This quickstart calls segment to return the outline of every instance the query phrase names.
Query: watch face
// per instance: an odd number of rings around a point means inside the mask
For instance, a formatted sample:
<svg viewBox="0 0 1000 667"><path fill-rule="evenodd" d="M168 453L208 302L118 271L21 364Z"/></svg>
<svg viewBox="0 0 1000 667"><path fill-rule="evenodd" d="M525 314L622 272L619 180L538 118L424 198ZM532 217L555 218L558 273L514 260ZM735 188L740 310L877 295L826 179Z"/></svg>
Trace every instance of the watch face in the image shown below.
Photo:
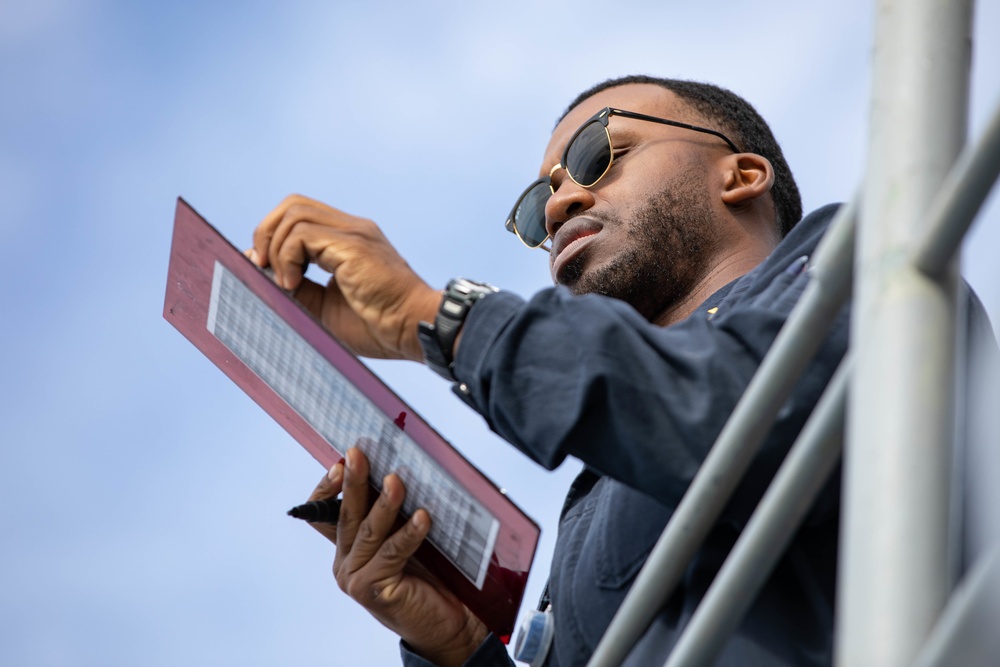
<svg viewBox="0 0 1000 667"><path fill-rule="evenodd" d="M477 301L488 294L499 291L495 287L482 283L478 283L457 277L448 283L440 306L434 324L421 323L418 332L425 358L425 363L440 375L450 380L456 381L452 371L454 365L453 352L455 342L471 306Z"/></svg>
<svg viewBox="0 0 1000 667"><path fill-rule="evenodd" d="M462 278L456 278L449 282L446 291L446 296L454 296L461 300L471 303L489 294L499 291L497 287L484 283L480 283Z"/></svg>

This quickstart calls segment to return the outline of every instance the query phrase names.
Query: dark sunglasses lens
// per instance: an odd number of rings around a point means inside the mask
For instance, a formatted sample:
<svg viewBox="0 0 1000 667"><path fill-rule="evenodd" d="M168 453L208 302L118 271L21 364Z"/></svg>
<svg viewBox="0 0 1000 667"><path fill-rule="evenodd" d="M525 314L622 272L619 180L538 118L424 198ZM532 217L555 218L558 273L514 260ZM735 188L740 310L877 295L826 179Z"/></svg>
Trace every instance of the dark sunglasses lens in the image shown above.
<svg viewBox="0 0 1000 667"><path fill-rule="evenodd" d="M581 128L570 144L566 154L566 162L565 167L575 182L583 186L590 186L597 182L607 170L611 161L611 149L607 133L603 125L597 121L592 121Z"/></svg>
<svg viewBox="0 0 1000 667"><path fill-rule="evenodd" d="M542 244L548 236L545 226L545 206L551 195L551 191L547 183L539 182L529 188L522 196L514 210L513 219L515 229L523 242L532 247L536 247Z"/></svg>

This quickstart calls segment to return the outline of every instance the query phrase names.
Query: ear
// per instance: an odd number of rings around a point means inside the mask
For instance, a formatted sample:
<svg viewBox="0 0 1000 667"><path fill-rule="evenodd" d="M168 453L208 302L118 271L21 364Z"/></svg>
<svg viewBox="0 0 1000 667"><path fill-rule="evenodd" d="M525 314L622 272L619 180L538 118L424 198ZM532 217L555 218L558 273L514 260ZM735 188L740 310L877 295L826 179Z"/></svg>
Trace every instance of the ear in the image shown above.
<svg viewBox="0 0 1000 667"><path fill-rule="evenodd" d="M739 206L749 204L771 191L774 181L774 172L769 160L759 155L751 153L741 153L729 156L725 163L724 184L724 189L721 195L722 201L729 206Z"/></svg>

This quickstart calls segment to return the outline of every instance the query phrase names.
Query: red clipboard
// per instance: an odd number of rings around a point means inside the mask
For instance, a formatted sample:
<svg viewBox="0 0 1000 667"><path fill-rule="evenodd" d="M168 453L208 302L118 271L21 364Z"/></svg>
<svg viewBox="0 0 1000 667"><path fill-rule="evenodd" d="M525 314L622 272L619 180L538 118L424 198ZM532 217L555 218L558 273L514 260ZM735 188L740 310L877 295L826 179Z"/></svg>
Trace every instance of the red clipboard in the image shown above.
<svg viewBox="0 0 1000 667"><path fill-rule="evenodd" d="M540 534L539 526L331 335L310 313L283 291L180 197L177 203L163 316L297 440L326 470L337 462L346 450L361 440L372 467L371 483L377 490L385 473L397 472L407 487L407 502L428 509L432 518L432 532L414 557L440 580L505 643L512 632Z"/></svg>

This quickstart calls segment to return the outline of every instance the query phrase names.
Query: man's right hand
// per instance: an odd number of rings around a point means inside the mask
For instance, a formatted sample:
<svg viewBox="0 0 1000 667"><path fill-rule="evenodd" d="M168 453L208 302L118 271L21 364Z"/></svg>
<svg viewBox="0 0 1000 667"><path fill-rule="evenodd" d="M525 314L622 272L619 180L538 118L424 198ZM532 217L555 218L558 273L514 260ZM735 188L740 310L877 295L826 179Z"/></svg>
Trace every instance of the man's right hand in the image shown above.
<svg viewBox="0 0 1000 667"><path fill-rule="evenodd" d="M396 475L388 475L383 481L383 490L374 503L370 504L369 465L360 449L354 448L346 453L346 465L337 463L311 494L310 501L333 497L343 491L340 515L337 525L311 524L337 545L333 571L339 587L384 625L398 634L419 654L443 667L463 664L487 636L489 630L456 597L419 566L408 561L429 533L431 519L427 512L419 508L399 530L392 531L405 496L404 486Z"/></svg>

